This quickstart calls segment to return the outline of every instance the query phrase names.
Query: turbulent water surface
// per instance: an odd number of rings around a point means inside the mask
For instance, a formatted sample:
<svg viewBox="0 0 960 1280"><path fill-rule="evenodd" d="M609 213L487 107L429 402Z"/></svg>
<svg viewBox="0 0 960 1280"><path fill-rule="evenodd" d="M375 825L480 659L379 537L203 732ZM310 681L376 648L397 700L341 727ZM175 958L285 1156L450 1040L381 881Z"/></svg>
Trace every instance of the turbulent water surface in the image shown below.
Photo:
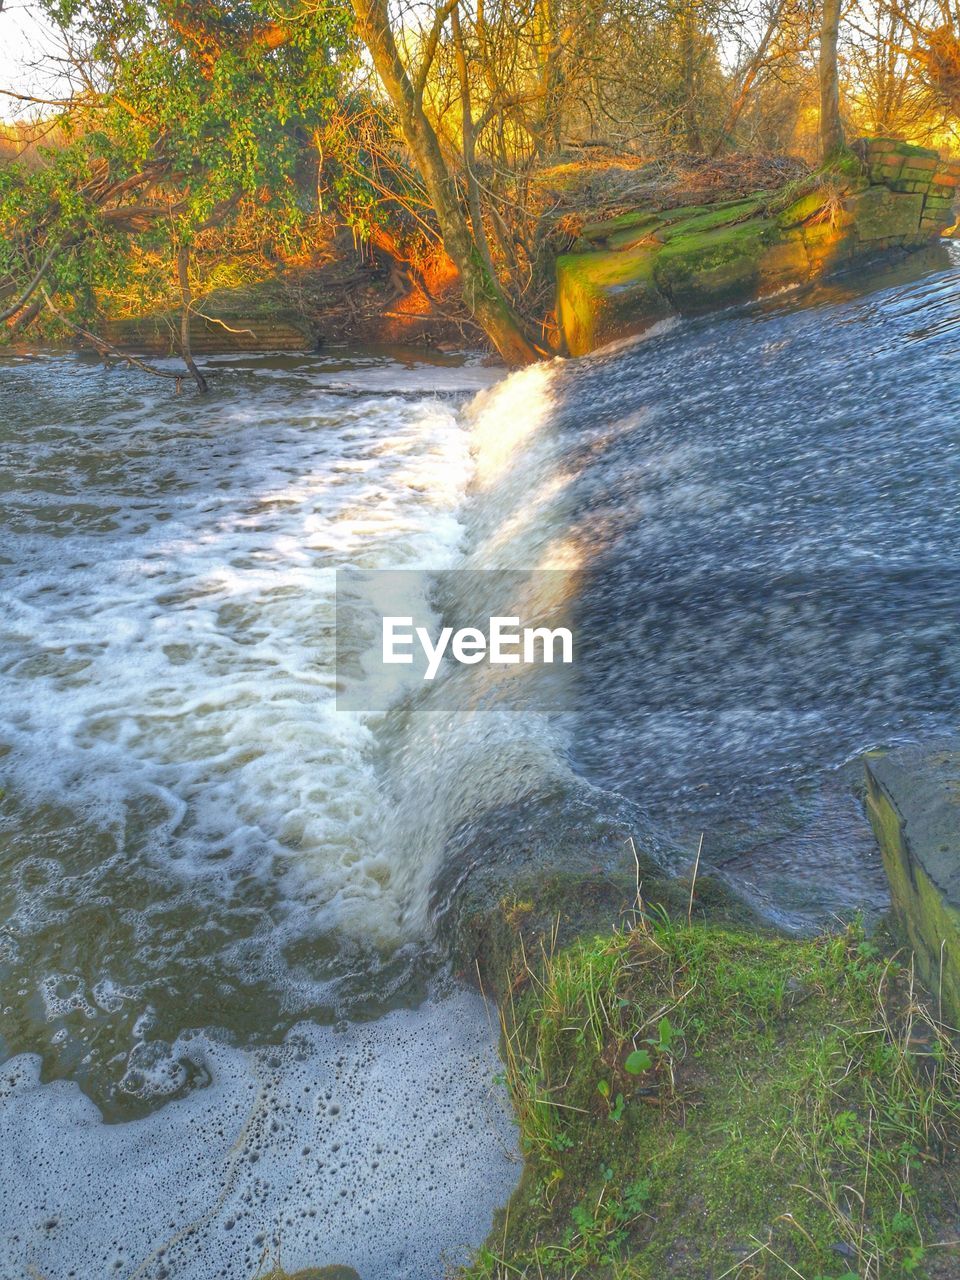
<svg viewBox="0 0 960 1280"><path fill-rule="evenodd" d="M494 1039L481 1001L448 980L431 937L437 885L462 840L481 858L488 814L526 811L587 846L604 815L682 864L704 832L704 857L783 923L799 927L886 902L882 876L856 793L858 753L875 745L951 730L960 687L955 564L960 528L959 265L947 263L918 279L885 278L872 293L832 290L802 307L791 297L681 325L583 361L534 368L507 378L480 366L404 365L387 357L217 360L208 399L69 357L8 357L0 367L0 1003L6 1066L0 1086L0 1137L19 1168L0 1196L0 1272L14 1276L246 1277L277 1257L289 1268L340 1260L370 1275L438 1277L442 1256L481 1239L516 1175L511 1126L497 1087ZM570 698L558 710L528 701L479 710L458 673L375 714L335 709L334 570L343 568L558 569L580 649Z"/></svg>

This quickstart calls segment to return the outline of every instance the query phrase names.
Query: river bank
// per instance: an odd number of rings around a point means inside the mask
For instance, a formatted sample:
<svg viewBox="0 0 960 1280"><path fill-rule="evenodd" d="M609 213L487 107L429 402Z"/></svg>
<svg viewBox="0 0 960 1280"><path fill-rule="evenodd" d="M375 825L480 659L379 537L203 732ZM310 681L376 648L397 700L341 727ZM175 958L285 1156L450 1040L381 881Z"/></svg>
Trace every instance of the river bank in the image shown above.
<svg viewBox="0 0 960 1280"><path fill-rule="evenodd" d="M539 337L545 353L579 356L668 320L815 283L930 248L956 225L960 163L890 137L860 139L836 161L812 172L783 158L766 166L722 164L712 176L694 169L652 174L633 157L612 156L606 163L557 165L538 175L532 199L542 218L542 253L520 305L545 314ZM367 245L339 232L309 255L312 261L266 269L243 285L210 289L190 303L189 344L194 354L312 350L376 344L444 351L493 349L461 299L457 270L439 247L408 258L385 232L375 229ZM181 344L180 308L129 309L122 314L103 313L93 327L98 338L119 350L175 356ZM250 273L249 264L225 260L220 275Z"/></svg>
<svg viewBox="0 0 960 1280"><path fill-rule="evenodd" d="M709 882L664 884L638 863L639 892L621 882L618 910L614 886L588 882L518 889L498 906L496 979L503 1024L502 1052L526 1158L522 1182L463 1280L591 1275L636 1280L717 1276L756 1277L952 1277L956 1272L957 1141L960 1130L960 1051L914 980L911 959L883 929L867 935L859 924L806 940L743 924L743 907ZM557 935L570 925L563 902L594 901L595 924L565 943Z"/></svg>
<svg viewBox="0 0 960 1280"><path fill-rule="evenodd" d="M707 204L689 204L667 211L644 209L583 227L575 251L557 258L557 310L566 351L578 356L612 341L643 332L670 317L695 314L863 268L872 261L928 247L955 225L960 163L942 157L936 152L887 137L861 139L834 161L776 191L742 193L740 197Z"/></svg>

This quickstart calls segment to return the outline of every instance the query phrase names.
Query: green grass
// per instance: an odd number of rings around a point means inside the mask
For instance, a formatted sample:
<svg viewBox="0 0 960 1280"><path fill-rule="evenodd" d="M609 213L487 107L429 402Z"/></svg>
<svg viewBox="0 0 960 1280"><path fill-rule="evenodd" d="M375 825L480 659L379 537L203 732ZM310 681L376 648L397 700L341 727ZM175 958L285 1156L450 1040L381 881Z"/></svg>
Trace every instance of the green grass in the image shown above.
<svg viewBox="0 0 960 1280"><path fill-rule="evenodd" d="M960 1054L923 1008L909 972L881 953L859 928L812 940L744 932L643 913L632 929L574 943L524 960L503 1009L505 1074L518 1114L526 1163L521 1184L489 1241L462 1276L475 1280L591 1277L615 1280L755 1280L771 1278L884 1280L899 1276L944 1277L960 1275L957 1196L960 1174L955 1148L960 1126Z"/></svg>

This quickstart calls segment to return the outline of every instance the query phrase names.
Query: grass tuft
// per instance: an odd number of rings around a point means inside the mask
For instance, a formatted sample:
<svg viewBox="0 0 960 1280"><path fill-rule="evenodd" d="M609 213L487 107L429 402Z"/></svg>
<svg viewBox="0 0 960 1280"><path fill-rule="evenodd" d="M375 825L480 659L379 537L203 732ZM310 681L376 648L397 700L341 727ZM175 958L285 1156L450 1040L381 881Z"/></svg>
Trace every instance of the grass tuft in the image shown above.
<svg viewBox="0 0 960 1280"><path fill-rule="evenodd" d="M632 928L559 948L548 938L536 957L523 956L502 1008L505 1075L516 1107L526 1161L523 1179L500 1224L461 1280L587 1277L614 1280L775 1280L887 1280L896 1277L943 1278L960 1275L956 1188L960 1185L960 1053L950 1034L931 1015L902 957L884 955L858 925L815 939L788 938L672 919L664 913L643 911Z"/></svg>

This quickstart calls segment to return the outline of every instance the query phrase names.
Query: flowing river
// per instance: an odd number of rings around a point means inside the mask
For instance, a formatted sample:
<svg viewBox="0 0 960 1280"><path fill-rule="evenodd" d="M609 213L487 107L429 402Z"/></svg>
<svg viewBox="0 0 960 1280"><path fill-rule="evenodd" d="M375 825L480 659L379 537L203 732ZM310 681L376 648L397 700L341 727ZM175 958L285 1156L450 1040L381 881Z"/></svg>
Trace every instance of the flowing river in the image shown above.
<svg viewBox="0 0 960 1280"><path fill-rule="evenodd" d="M836 286L801 304L791 295L669 328L591 358L503 375L476 363L406 363L387 354L213 360L210 397L68 355L4 356L0 366L0 1134L8 1174L0 1201L0 1273L5 1277L253 1278L260 1269L346 1263L368 1276L438 1280L445 1265L482 1240L520 1173L513 1126L497 1071L495 1013L448 972L434 922L469 867L525 841L632 866L627 835L677 869L687 867L703 832L703 860L784 927L801 929L887 904L884 878L858 799L859 754L870 747L953 730L960 689L956 555L960 542L960 255L952 248L933 272L877 278L870 293ZM570 696L556 709L523 694L493 711L474 708L462 679L445 678L377 713L336 710L334 570L559 569L581 651Z"/></svg>

